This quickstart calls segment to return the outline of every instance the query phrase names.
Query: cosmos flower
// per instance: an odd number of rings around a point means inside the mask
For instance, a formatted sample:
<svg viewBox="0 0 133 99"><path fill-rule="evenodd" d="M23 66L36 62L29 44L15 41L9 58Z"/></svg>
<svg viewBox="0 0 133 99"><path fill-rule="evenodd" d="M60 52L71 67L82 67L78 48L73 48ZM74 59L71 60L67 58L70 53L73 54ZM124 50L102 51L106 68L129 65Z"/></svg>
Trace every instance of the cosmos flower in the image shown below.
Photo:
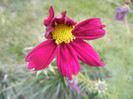
<svg viewBox="0 0 133 99"><path fill-rule="evenodd" d="M86 42L83 40L93 40L104 36L105 34L105 30L103 29L105 26L104 24L103 26L99 18L94 18L88 19L76 25L77 22L71 19L67 16L66 15L66 11L62 12L58 17L54 17L54 11L51 5L49 12L49 16L44 20L44 24L46 27L46 31L45 36L47 39L47 40L43 42L33 49L26 57L26 61L29 62L28 67L28 69L33 69L36 71L44 69L50 64L56 55L57 55L57 64L59 72L65 77L67 77L71 80L72 79L72 75L77 75L80 70L80 65L78 59L91 66L104 66L104 64L105 63L101 62L100 58L94 49Z"/></svg>
<svg viewBox="0 0 133 99"><path fill-rule="evenodd" d="M120 21L124 21L124 18L129 10L128 2L127 4L126 2L120 6L116 9L116 12L115 19Z"/></svg>

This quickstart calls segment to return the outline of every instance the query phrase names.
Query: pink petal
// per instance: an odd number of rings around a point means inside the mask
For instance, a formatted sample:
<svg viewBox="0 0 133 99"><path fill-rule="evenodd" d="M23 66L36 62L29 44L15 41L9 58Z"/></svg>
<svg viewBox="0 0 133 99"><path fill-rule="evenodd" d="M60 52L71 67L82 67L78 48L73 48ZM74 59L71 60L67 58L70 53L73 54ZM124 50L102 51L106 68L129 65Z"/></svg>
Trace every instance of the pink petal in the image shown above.
<svg viewBox="0 0 133 99"><path fill-rule="evenodd" d="M51 37L52 39L51 32L55 30L56 29L52 27L48 25L47 27L46 25L46 31L45 36L47 39L51 39Z"/></svg>
<svg viewBox="0 0 133 99"><path fill-rule="evenodd" d="M65 23L70 26L73 26L77 24L77 22L73 20L66 16L65 19Z"/></svg>
<svg viewBox="0 0 133 99"><path fill-rule="evenodd" d="M66 11L65 11L61 13L62 14L58 16L53 19L51 23L51 26L55 26L55 24L60 24L64 23L66 15Z"/></svg>
<svg viewBox="0 0 133 99"><path fill-rule="evenodd" d="M80 87L79 89L78 85L74 85L74 87L78 94L80 94Z"/></svg>
<svg viewBox="0 0 133 99"><path fill-rule="evenodd" d="M26 57L26 61L29 62L28 69L36 68L34 69L36 70L40 70L46 68L48 66L55 56L57 51L57 45L56 45L54 40L48 40L46 41L45 41L40 44L31 51Z"/></svg>
<svg viewBox="0 0 133 99"><path fill-rule="evenodd" d="M52 7L52 5L49 10L49 16L44 20L44 24L45 26L49 25L51 21L54 17L54 11Z"/></svg>
<svg viewBox="0 0 133 99"><path fill-rule="evenodd" d="M89 40L96 39L101 37L105 35L105 30L103 29L105 26L106 25L102 25L101 20L98 18L90 18L92 19L88 19L76 25L72 32L76 37L77 38Z"/></svg>
<svg viewBox="0 0 133 99"><path fill-rule="evenodd" d="M32 69L36 67L35 64L30 61L28 65L28 69Z"/></svg>
<svg viewBox="0 0 133 99"><path fill-rule="evenodd" d="M73 48L77 53L78 58L87 64L91 66L104 66L104 62L103 64L100 60L100 58L94 49L86 42L80 39L76 39L76 40L70 43Z"/></svg>
<svg viewBox="0 0 133 99"><path fill-rule="evenodd" d="M68 44L61 44L58 46L57 57L57 62L58 68L60 72L63 76L67 77L71 80L72 79L72 75L77 75L77 74L80 70L80 65L77 58L76 54L72 47Z"/></svg>

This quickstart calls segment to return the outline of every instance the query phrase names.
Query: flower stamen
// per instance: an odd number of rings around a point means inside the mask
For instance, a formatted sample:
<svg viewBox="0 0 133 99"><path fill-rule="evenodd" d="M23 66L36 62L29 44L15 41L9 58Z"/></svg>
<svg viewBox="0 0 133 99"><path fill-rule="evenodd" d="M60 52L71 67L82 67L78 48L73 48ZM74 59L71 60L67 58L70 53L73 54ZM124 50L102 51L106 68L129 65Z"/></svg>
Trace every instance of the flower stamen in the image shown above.
<svg viewBox="0 0 133 99"><path fill-rule="evenodd" d="M60 43L70 43L70 41L74 41L72 40L77 38L72 34L72 31L74 27L73 26L69 26L65 24L57 24L56 26L55 24L55 29L56 30L52 31L52 36L54 40L55 38L55 42L58 46Z"/></svg>

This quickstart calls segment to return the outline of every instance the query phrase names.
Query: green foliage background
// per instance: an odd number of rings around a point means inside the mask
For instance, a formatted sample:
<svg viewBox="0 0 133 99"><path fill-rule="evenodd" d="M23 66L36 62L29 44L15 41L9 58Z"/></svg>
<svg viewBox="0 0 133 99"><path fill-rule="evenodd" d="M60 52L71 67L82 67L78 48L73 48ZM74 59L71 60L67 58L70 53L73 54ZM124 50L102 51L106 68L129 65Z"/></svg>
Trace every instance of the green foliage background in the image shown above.
<svg viewBox="0 0 133 99"><path fill-rule="evenodd" d="M91 99L109 99L111 98L103 95L98 95L95 97L90 97L92 94L84 92L79 95L77 95L74 91L70 91L66 86L62 84L63 79L60 74L55 76L53 73L49 73L50 77L49 79L45 77L47 76L41 75L36 79L34 71L27 70L27 65L25 61L24 62L25 54L21 51L26 47L39 45L38 44L45 40L44 36L45 30L45 26L43 25L43 21L48 15L48 11L50 6L52 5L55 11L55 16L59 15L62 11L67 10L67 15L78 22L82 21L89 18L101 18L102 22L106 25L106 35L102 38L92 41L88 41L92 46L99 54L102 60L107 66L100 68L90 67L81 62L82 69L87 68L86 75L94 75L91 79L96 80L99 78L106 81L108 88L107 92L111 95L113 99L133 99L133 77L133 45L132 47L133 41L133 13L129 12L128 15L128 24L130 28L131 33L128 33L125 22L121 22L114 20L115 12L117 5L106 0L13 0L5 4L3 1L0 1L0 79L1 83L0 86L0 90L5 89L1 86L7 86L8 90L0 92L0 96L2 99L6 98L11 97L18 99L34 99L32 98L39 99L54 99L58 97L61 99L68 97L68 99L76 99L81 98L86 99L90 98ZM2 82L2 78L4 74L8 74L7 82ZM125 0L114 0L114 2L118 2L121 3ZM133 4L130 3L130 8L133 9ZM56 66L56 61L52 63ZM53 83L54 81L56 81L54 86ZM41 81L45 79L47 81Z"/></svg>

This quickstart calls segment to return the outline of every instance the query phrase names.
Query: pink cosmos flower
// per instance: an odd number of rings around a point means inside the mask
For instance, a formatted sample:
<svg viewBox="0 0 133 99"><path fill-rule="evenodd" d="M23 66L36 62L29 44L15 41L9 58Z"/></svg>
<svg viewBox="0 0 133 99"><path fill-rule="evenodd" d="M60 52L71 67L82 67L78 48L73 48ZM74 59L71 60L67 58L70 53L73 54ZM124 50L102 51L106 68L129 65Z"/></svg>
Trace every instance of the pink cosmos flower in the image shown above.
<svg viewBox="0 0 133 99"><path fill-rule="evenodd" d="M125 2L125 3L121 5L118 7L117 6L116 12L115 19L119 21L124 21L124 19L129 10L128 2Z"/></svg>
<svg viewBox="0 0 133 99"><path fill-rule="evenodd" d="M35 71L36 71L44 69L50 64L56 55L57 55L57 64L59 71L64 77L68 77L71 81L73 75L77 75L80 70L80 65L78 61L78 59L91 66L104 66L104 64L105 63L101 62L100 58L94 49L86 42L83 40L93 40L104 36L105 34L105 30L103 29L105 26L104 24L103 26L99 18L94 18L88 19L76 25L77 22L71 19L67 16L66 15L66 11L62 12L58 17L54 17L54 11L51 5L49 12L49 16L44 20L44 24L46 27L46 31L45 36L48 40L45 41L40 44L31 51L26 57L26 61L29 62L28 67L28 69L33 69L34 67Z"/></svg>

